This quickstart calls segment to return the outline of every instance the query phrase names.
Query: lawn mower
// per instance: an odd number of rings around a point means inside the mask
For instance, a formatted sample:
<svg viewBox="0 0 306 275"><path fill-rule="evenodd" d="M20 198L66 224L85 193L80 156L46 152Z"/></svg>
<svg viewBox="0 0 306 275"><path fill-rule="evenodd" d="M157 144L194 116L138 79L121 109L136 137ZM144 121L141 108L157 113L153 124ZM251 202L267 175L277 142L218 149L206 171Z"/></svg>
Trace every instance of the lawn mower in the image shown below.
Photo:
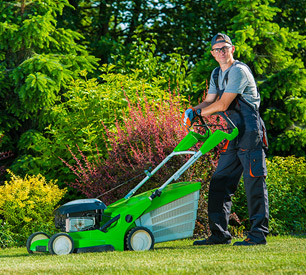
<svg viewBox="0 0 306 275"><path fill-rule="evenodd" d="M143 251L152 249L156 243L192 237L197 213L199 194L201 186L200 182L182 182L170 183L176 180L194 163L203 155L219 144L222 140L233 140L238 134L238 129L225 114L220 113L232 130L231 133L219 130L213 132L203 119L199 117L201 124L196 126L206 127L203 135L195 132L188 128L189 132L174 149L172 153L168 156L152 171L145 171L146 177L123 198L107 206L100 200L96 198L75 200L67 203L55 210L55 226L63 232L49 237L45 232L37 232L30 235L25 246L30 254L37 252L46 252L57 255L63 255L73 253L132 250L137 251ZM161 187L136 195L136 191L144 184L164 165L174 156L188 154L192 155L185 164L166 181ZM204 142L198 151L189 150L200 141Z"/></svg>

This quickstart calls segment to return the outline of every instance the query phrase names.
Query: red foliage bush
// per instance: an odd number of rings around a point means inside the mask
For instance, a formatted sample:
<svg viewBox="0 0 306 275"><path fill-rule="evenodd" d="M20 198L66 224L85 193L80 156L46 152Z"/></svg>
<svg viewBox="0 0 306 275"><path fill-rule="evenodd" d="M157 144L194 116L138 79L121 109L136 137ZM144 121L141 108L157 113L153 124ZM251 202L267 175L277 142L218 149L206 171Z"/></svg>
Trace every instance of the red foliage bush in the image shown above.
<svg viewBox="0 0 306 275"><path fill-rule="evenodd" d="M187 108L187 104L180 101L180 96L169 92L168 99L150 104L146 101L144 105L134 105L129 102L129 107L127 112L123 114L123 123L116 122L114 129L107 129L104 125L105 131L104 139L109 149L107 157L100 156L98 148L96 155L90 160L78 149L79 157L68 148L76 163L73 166L62 160L76 175L76 181L69 184L88 197L100 197L107 205L122 198L145 177L145 170L156 167L165 157L171 153L186 133L180 123L182 111ZM180 177L180 181L202 181L196 226L194 236L199 238L209 235L207 216L207 193L209 180L216 167L220 151L218 147L216 147L200 159ZM175 157L156 173L138 192L143 192L160 186L186 162L189 156L181 155ZM211 116L207 122L213 130L220 127L224 129L224 121L216 116ZM203 128L194 128L195 131L201 132ZM202 144L195 145L199 148Z"/></svg>
<svg viewBox="0 0 306 275"><path fill-rule="evenodd" d="M159 164L166 156L170 154L179 142L186 134L180 123L181 111L186 108L186 104L182 103L179 95L169 93L168 99L150 104L146 101L144 105L134 105L129 102L128 112L123 114L123 123L116 122L115 129L110 130L105 127L105 134L104 138L108 145L109 150L106 158L101 157L98 150L96 155L91 161L79 150L80 157L78 157L69 149L77 164L73 166L64 161L67 166L73 171L76 176L76 181L69 184L83 193L86 197L96 197L106 192L103 196L102 200L107 204L111 203L121 198L145 176L144 171ZM189 180L207 182L215 168L219 153L218 149L216 148L204 156L191 168L185 172L180 180ZM160 186L182 166L190 156L183 155L175 157L156 173L138 192L142 192ZM216 117L211 117L209 121L212 124L216 124ZM119 188L112 190L127 180L128 182Z"/></svg>

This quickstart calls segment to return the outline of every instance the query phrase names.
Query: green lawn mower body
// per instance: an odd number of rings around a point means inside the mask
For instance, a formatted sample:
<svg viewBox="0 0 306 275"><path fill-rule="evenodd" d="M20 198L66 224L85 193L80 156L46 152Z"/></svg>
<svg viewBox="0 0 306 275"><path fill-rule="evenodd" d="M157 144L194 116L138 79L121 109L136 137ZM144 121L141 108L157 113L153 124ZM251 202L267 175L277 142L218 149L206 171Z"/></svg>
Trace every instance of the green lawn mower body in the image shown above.
<svg viewBox="0 0 306 275"><path fill-rule="evenodd" d="M199 194L201 186L200 182L181 182L171 183L176 180L200 157L216 146L224 139L231 140L238 135L238 130L227 117L222 115L233 129L230 134L217 130L213 133L203 121L207 130L204 135L190 131L177 146L171 154L167 157L151 172L146 171L146 177L122 199L108 206L98 199L82 199L69 202L58 208L55 212L55 226L64 233L58 233L50 237L43 232L36 232L27 239L27 249L29 253L42 252L48 252L52 254L60 255L73 253L90 252L134 250L151 250L156 243L192 237L197 213ZM172 176L159 188L135 195L136 191L169 160L174 156L183 154L191 154L190 159ZM199 151L186 151L200 141L204 142Z"/></svg>

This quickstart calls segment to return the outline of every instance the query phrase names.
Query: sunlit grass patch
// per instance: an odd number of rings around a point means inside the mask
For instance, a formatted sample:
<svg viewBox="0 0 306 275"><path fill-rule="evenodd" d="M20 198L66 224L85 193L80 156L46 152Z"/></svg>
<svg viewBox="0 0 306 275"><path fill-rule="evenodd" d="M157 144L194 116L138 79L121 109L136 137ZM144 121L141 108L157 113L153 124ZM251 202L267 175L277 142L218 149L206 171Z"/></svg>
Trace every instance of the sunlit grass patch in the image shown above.
<svg viewBox="0 0 306 275"><path fill-rule="evenodd" d="M267 245L248 247L237 247L230 245L223 245L200 247L196 246L192 246L192 240L182 240L157 244L156 243L154 251L140 252L129 251L121 252L115 251L115 252L72 254L64 256L52 256L48 254L41 254L29 255L25 248L16 248L0 250L0 266L1 274L197 274L292 274L306 274L306 237L288 237L269 237Z"/></svg>

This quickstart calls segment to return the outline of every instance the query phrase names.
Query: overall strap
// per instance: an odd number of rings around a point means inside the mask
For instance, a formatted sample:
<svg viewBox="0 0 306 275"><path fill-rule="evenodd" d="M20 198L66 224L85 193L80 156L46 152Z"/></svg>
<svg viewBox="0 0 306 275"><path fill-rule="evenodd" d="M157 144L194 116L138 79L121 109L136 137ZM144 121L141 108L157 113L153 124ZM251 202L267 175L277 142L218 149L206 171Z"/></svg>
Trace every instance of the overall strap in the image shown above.
<svg viewBox="0 0 306 275"><path fill-rule="evenodd" d="M249 66L246 64L240 61L235 61L233 65L234 66L239 65L237 64L245 66L249 71L253 77L254 79L255 81L255 79L251 70ZM259 94L257 84L256 82L256 86L257 94ZM249 103L245 100L244 99L245 103L249 104L251 103Z"/></svg>
<svg viewBox="0 0 306 275"><path fill-rule="evenodd" d="M235 60L233 64L235 66L239 64L239 65L243 65L243 66L247 67L247 68L252 75L253 75L253 74L249 66L246 64L240 61Z"/></svg>
<svg viewBox="0 0 306 275"><path fill-rule="evenodd" d="M219 73L221 68L219 67L217 67L214 72L213 77L214 82L217 90L217 94L218 94L220 98L222 95L224 90L220 90L219 85L218 79L219 77ZM237 95L237 98L242 101L254 110L257 111L258 111L256 107L243 98L241 94ZM249 71L252 75L253 75L251 70L248 65L242 62L238 61L234 61L233 65L231 66L241 65L245 66ZM224 80L227 84L228 80L228 77L229 71L225 74L224 79ZM258 94L258 89L257 92Z"/></svg>
<svg viewBox="0 0 306 275"><path fill-rule="evenodd" d="M214 72L213 77L214 82L217 90L217 94L220 95L219 93L220 93L219 85L218 81L219 75L220 67L217 67Z"/></svg>

